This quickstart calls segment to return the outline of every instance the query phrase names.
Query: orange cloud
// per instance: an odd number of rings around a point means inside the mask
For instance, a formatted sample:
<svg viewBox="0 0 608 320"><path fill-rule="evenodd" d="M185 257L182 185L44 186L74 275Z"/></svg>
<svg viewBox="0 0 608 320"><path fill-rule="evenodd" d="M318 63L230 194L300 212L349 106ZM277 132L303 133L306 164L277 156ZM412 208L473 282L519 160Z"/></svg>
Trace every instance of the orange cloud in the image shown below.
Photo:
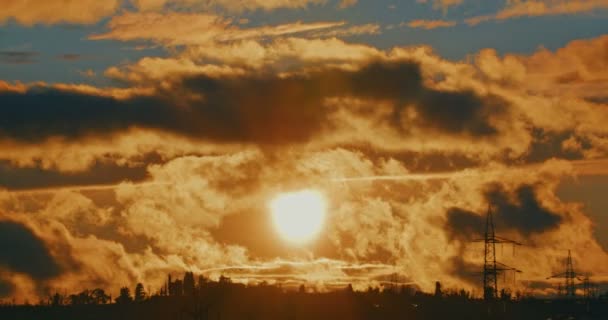
<svg viewBox="0 0 608 320"><path fill-rule="evenodd" d="M401 48L385 51L336 39L281 38L265 43L249 40L214 47L194 46L177 56L168 58L145 58L134 64L108 70L106 75L130 82L134 88L123 89L57 84L51 88L72 93L110 98L124 101L140 97L172 99L164 95L171 91L180 92L183 80L201 77L221 81L239 81L257 74L272 74L285 79L306 77L333 69L351 72L359 70L371 61L415 61L420 65L422 80L428 87L443 92L474 92L482 96L496 96L507 101L505 117L491 117L490 123L500 133L488 139L478 139L437 131L431 126L411 126L422 120L419 109L406 106L397 118L394 114L394 104L350 96L338 97L326 96L320 103L324 111L323 122L319 136L307 142L316 147L333 147L343 145L369 146L384 152L444 153L465 155L475 161L519 159L523 161L540 161L552 157L565 157L569 159L593 159L605 157L608 147L603 124L608 120L603 101L605 38L601 38L576 41L555 52L540 50L531 56L513 55L499 56L492 50L483 50L469 63L447 61L423 47ZM149 153L156 148L171 157L196 150L196 143L182 141L176 144L176 150L170 151L158 147L158 131L135 127L122 132L134 137L115 147L104 146L104 138L93 136L78 143L52 138L47 145L58 152L35 152L35 146L18 148L16 142L4 141L4 158L22 166L32 166L36 158L48 168L60 167L64 170L86 170L105 150L127 164L138 157L126 148ZM174 101L182 107L205 98L203 93L181 95L193 101ZM20 93L25 94L32 85L20 85ZM72 150L64 155L66 161L61 161L61 148ZM135 137L149 137L153 143L143 138L140 148ZM407 132L396 130L395 123L408 128ZM545 137L536 136L533 130L543 130ZM542 153L538 152L541 137L545 147ZM433 135L434 139L425 139L425 135ZM9 92L15 86L6 85ZM555 103L555 97L560 97L560 103ZM96 148L87 148L88 143Z"/></svg>
<svg viewBox="0 0 608 320"><path fill-rule="evenodd" d="M457 23L453 21L437 20L413 20L406 24L411 28L420 28L428 30L433 30L431 29L450 27L455 26Z"/></svg>
<svg viewBox="0 0 608 320"><path fill-rule="evenodd" d="M324 115L323 128L332 128L307 143L320 147L332 147L345 144L361 146L367 145L388 152L409 152L463 154L477 161L492 159L499 160L523 158L523 161L540 161L552 157L565 157L573 159L591 159L604 157L608 148L603 124L608 116L602 106L604 69L602 57L605 37L591 40L577 41L553 53L543 49L530 56L507 55L501 58L489 50L482 50L471 63L453 62L442 59L425 48L396 48L387 52L363 45L352 44L336 39L315 40L296 38L278 39L264 44L254 41L238 41L232 44L213 47L190 47L179 56L168 58L145 58L134 64L108 70L107 75L127 81L134 86L130 89L97 88L89 86L53 85L58 90L123 100L146 96L155 98L180 89L182 80L200 77L213 79L219 82L250 78L252 74L276 73L278 78L306 77L333 68L355 72L372 61L416 61L421 67L422 80L427 86L442 92L474 92L482 96L497 96L508 102L505 117L491 117L491 125L501 133L489 139L471 139L465 136L441 133L428 126L410 126L422 120L419 109L406 106L397 118L387 122L393 116L394 105L380 101L350 97L323 97L322 108L333 111ZM82 159L78 162L66 161L62 166L84 169L104 150L102 138L95 141L96 148L92 156L86 156L84 144L76 144L73 159ZM14 163L34 163L24 155L34 156L34 152L14 152L15 142L5 142L5 159L20 159ZM530 125L550 136L543 141L548 146L543 153L536 153L538 137L530 129ZM70 140L53 142L57 149L68 148ZM392 123L399 123L410 128L408 132L398 131ZM200 91L192 96L181 94L189 99L204 99ZM113 154L132 154L119 148L110 148ZM183 107L197 100L176 102ZM568 81L564 81L564 75L579 74ZM148 144L147 150L157 149L158 144ZM37 152L35 158L45 158L45 152ZM558 105L552 97L562 97ZM424 135L434 135L435 139L425 139ZM54 159L53 166L62 162ZM137 138L128 143L136 144Z"/></svg>
<svg viewBox="0 0 608 320"><path fill-rule="evenodd" d="M546 49L541 49L529 56L505 55L501 60L494 51L486 50L481 52L478 57L478 63L482 70L490 77L511 84L515 84L521 87L525 86L543 94L561 96L565 98L576 98L601 104L605 96L604 92L608 89L606 82L608 78L604 73L608 68L605 57L607 53L608 35L592 39L571 41L568 45L553 52Z"/></svg>
<svg viewBox="0 0 608 320"><path fill-rule="evenodd" d="M27 86L22 83L19 82L14 84L9 83L5 81L0 80L0 91L6 91L21 92L25 92L26 89L27 91Z"/></svg>
<svg viewBox="0 0 608 320"><path fill-rule="evenodd" d="M577 132L571 136L565 135L563 144L557 145L559 150L580 152L586 157L594 158L603 157L607 150L601 123L608 121L608 115L605 111L607 83L606 72L608 68L606 60L608 37L604 36L593 39L573 41L566 46L553 52L542 48L530 56L508 54L501 58L492 50L482 50L474 61L485 78L506 90L514 97L520 92L516 105L537 125L553 132ZM587 145L582 151L583 144Z"/></svg>
<svg viewBox="0 0 608 320"><path fill-rule="evenodd" d="M554 15L576 14L588 12L600 9L608 9L608 1L604 0L586 0L582 1L576 0L513 0L508 2L507 6L496 14L473 17L466 20L469 25L476 25L485 21L498 20L504 20L521 17L530 17Z"/></svg>
<svg viewBox="0 0 608 320"><path fill-rule="evenodd" d="M3 0L0 12L0 23L13 19L18 23L29 26L40 23L45 24L67 23L82 24L91 24L116 12L121 3L121 0L109 0L105 1L87 0L47 0L43 1L29 0Z"/></svg>
<svg viewBox="0 0 608 320"><path fill-rule="evenodd" d="M461 4L464 0L432 0L434 9L435 8L440 8L438 9L446 10L453 6L456 6ZM415 0L419 3L425 3L430 2L429 0Z"/></svg>
<svg viewBox="0 0 608 320"><path fill-rule="evenodd" d="M256 68L272 67L282 71L281 65L289 67L289 60L299 62L291 68L298 69L303 66L309 66L321 69L333 65L342 65L346 67L352 67L383 55L381 51L366 45L348 43L337 38L321 39L310 39L289 37L275 40L269 43L261 43L257 41L244 41L208 47L202 46L194 46L186 49L183 57L196 61L204 59L209 59L215 62L238 66L246 66Z"/></svg>
<svg viewBox="0 0 608 320"><path fill-rule="evenodd" d="M210 14L177 13L175 12L166 14L154 13L134 13L130 12L112 18L108 24L110 32L89 36L93 40L113 39L122 41L141 40L151 40L168 46L201 44L211 45L217 42L227 42L239 40L273 37L301 33L343 26L345 22L328 22L306 23L298 22L280 25L243 29L233 24L231 20L218 16Z"/></svg>
<svg viewBox="0 0 608 320"><path fill-rule="evenodd" d="M0 193L0 204L7 216L18 218L44 240L53 256L63 267L77 262L80 268L68 268L65 273L45 281L45 286L56 289L80 290L84 287L102 285L114 293L122 285L143 281L159 288L168 272L191 270L215 277L223 273L245 282L295 280L326 288L352 282L359 288L382 283L383 276L394 274L404 281L414 279L418 287L429 291L438 278L447 286L478 288L482 281L471 281L464 274L478 270L456 270L455 259L461 259L463 264L480 267L482 247L450 235L459 231L445 227L452 208L461 208L480 220L487 207L487 189L500 181L501 203L512 210L533 201L540 211L560 217L560 224L539 228L519 225L519 215L503 221L511 211L502 211L497 228L502 236L518 239L529 245L517 249L517 261L510 255L501 255L500 260L526 271L520 279L526 281L540 281L560 267L565 248L581 249L586 255L575 255L575 261L585 261L584 272L600 272L608 257L593 238L591 221L580 212L580 206L559 201L554 193L561 176L570 172L571 167L565 163L551 161L533 169L491 165L435 180L361 181L335 182L332 177L408 175L410 170L395 158L376 158L364 152L339 148L313 151L307 148L286 150L274 155L254 150L233 151L218 155L185 156L150 167L150 184L142 186L130 183L120 184L100 198L93 193L49 190L44 196ZM276 193L303 186L313 187L331 196L330 208L325 230L313 250L326 259L311 259L306 256L283 259L262 258L256 244L229 240L225 227L229 218L236 217L239 233L256 236L256 228L266 228L266 204ZM277 255L282 245L275 242L265 249ZM18 287L22 296L34 297L36 291ZM264 229L263 237L273 242L273 229ZM523 289L526 282L519 282L512 289ZM523 185L530 193L523 195L518 195ZM34 201L35 205L17 205ZM483 230L471 229L475 234Z"/></svg>
<svg viewBox="0 0 608 320"><path fill-rule="evenodd" d="M250 73L254 70L262 70L268 68L279 74L288 75L290 71L303 72L318 70L322 70L328 67L338 67L346 69L355 69L360 65L374 59L383 57L383 52L367 45L348 43L337 38L319 39L311 39L291 37L273 39L272 41L243 40L224 43L188 46L177 56L166 58L146 57L133 64L120 67L110 67L105 73L108 77L130 82L134 84L158 83L162 82L168 85L177 78L186 76L205 75L217 77L243 76Z"/></svg>
<svg viewBox="0 0 608 320"><path fill-rule="evenodd" d="M361 35L375 35L381 33L381 26L377 24L366 24L362 25L356 25L345 27L339 28L335 28L331 30L314 32L310 35L312 38L319 37L347 37Z"/></svg>
<svg viewBox="0 0 608 320"><path fill-rule="evenodd" d="M339 4L339 8L343 9L354 6L358 3L358 0L341 0Z"/></svg>
<svg viewBox="0 0 608 320"><path fill-rule="evenodd" d="M0 209L5 217L23 224L47 246L49 255L68 271L43 280L20 274L0 274L0 279L19 284L19 295L33 299L39 287L75 290L102 285L114 292L121 286L141 281L158 288L168 272L191 270L213 276L227 273L241 281L309 281L321 289L353 282L360 288L383 283L390 274L429 291L437 279L449 287L480 288L481 281L468 278L466 272L480 271L483 248L462 238L463 230L479 233L477 225L491 202L499 206L499 235L530 244L499 259L524 271L522 281L542 281L560 267L565 248L572 248L583 272L600 273L608 258L594 236L594 226L581 204L560 201L556 191L563 178L583 174L605 174L608 112L604 100L606 37L573 42L556 51L541 49L531 55L500 55L494 50L483 50L466 62L442 59L428 47L402 47L385 50L335 39L309 39L290 36L261 41L251 38L210 45L192 45L166 58L147 57L133 64L109 69L106 74L126 81L130 88L99 88L85 85L0 83L0 99L4 106L21 106L3 114L0 170L5 188L38 188L37 192L0 190ZM278 193L305 188L320 190L330 198L328 218L320 238L301 257L286 254L294 251L278 240L269 222L267 203ZM116 176L113 181L99 175L108 165ZM525 289L525 282L518 282L512 289ZM535 289L540 295L551 289ZM38 109L42 100L48 109ZM538 225L527 224L542 218Z"/></svg>
<svg viewBox="0 0 608 320"><path fill-rule="evenodd" d="M305 8L310 5L324 5L328 0L132 0L138 9L145 11L155 10L157 11L162 9L167 5L171 5L186 8L195 8L206 9L218 7L234 12L261 10L269 11L280 8L288 8L292 9Z"/></svg>
<svg viewBox="0 0 608 320"><path fill-rule="evenodd" d="M345 119L332 119L336 117L350 117L352 121L363 120L360 116L364 111L344 104L336 108L327 103L333 98L351 98L363 101L362 108L367 108L369 104L382 103L383 108L374 113L378 126L398 136L407 128L444 135L446 139L467 140L478 137L486 143L492 143L504 136L510 136L510 114L503 98L490 94L479 94L469 89L446 91L431 87L423 83L419 66L415 61L403 60L374 61L362 64L355 71L329 67L324 70L314 70L305 75L294 74L285 76L249 74L217 78L202 74L175 80L171 87L160 87L151 95L135 95L124 97L102 95L87 88L54 88L31 90L23 94L3 93L0 98L10 104L18 102L21 106L19 112L7 113L7 125L2 128L5 138L28 143L43 142L51 138L76 139L122 132L135 128L163 131L201 140L266 145L309 142L329 128L337 128L330 122L343 123ZM48 105L49 110L67 112L74 121L45 112L33 112L41 107L36 101L42 98ZM39 129L35 132L24 131L23 127L8 123L32 124ZM86 101L86 111L74 112L75 105L80 105L80 101ZM458 103L458 109L451 108L446 102ZM449 117L452 112L459 112L459 117ZM139 112L143 108L151 113L145 115ZM104 115L100 118L93 115L100 112ZM224 118L225 111L233 116ZM407 85L405 90L399 83Z"/></svg>

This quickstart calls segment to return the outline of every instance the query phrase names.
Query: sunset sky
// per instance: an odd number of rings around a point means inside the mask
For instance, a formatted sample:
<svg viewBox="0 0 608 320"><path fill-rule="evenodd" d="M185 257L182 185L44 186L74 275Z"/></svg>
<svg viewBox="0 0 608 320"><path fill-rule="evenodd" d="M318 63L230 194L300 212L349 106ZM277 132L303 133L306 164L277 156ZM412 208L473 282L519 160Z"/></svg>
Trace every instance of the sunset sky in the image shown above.
<svg viewBox="0 0 608 320"><path fill-rule="evenodd" d="M448 288L466 288L480 294L483 245L472 241L482 237L486 211L492 205L498 234L525 244L521 247L499 246L497 259L524 272L498 284L537 294L550 294L557 283L545 277L562 271L567 250L572 250L575 269L598 282L608 281L608 0L413 0L409 1L319 0L0 0L0 298L36 299L51 292L101 287L116 293L121 286L142 282L152 294L160 288L168 273L177 276L188 270L215 279L223 274L246 284L264 281L290 286L303 283L322 291L352 283L356 290L397 281L430 291L439 280Z"/></svg>

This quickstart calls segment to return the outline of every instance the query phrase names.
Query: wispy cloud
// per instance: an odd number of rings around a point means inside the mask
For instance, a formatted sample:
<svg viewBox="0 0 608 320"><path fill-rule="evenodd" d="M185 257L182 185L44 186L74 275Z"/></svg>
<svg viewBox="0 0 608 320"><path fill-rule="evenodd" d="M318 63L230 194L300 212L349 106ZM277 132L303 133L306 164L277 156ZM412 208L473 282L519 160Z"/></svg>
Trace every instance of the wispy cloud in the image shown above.
<svg viewBox="0 0 608 320"><path fill-rule="evenodd" d="M34 51L0 51L0 63L9 64L29 64L37 62L36 57L39 56L39 53Z"/></svg>
<svg viewBox="0 0 608 320"><path fill-rule="evenodd" d="M341 0L339 4L339 8L343 9L354 6L358 3L358 0Z"/></svg>
<svg viewBox="0 0 608 320"><path fill-rule="evenodd" d="M77 61L82 59L84 55L72 53L66 53L57 56L57 59L67 61Z"/></svg>
<svg viewBox="0 0 608 320"><path fill-rule="evenodd" d="M356 25L335 27L328 30L323 30L310 33L307 37L315 38L332 37L339 37L344 38L353 36L364 35L377 35L381 33L381 27L379 24L371 23L370 24Z"/></svg>
<svg viewBox="0 0 608 320"><path fill-rule="evenodd" d="M219 8L233 12L253 11L258 10L269 11L281 8L296 9L302 9L312 5L323 5L327 3L327 0L267 0L263 1L255 0L134 0L136 7L143 11L161 11L167 6L182 8L197 9L208 9Z"/></svg>
<svg viewBox="0 0 608 320"><path fill-rule="evenodd" d="M608 1L604 0L587 0L583 1L575 0L519 0L515 1L508 1L507 6L495 14L478 16L467 19L466 23L470 25L476 25L483 22L495 20L499 21L521 17L531 17L555 15L563 15L584 13L599 9L608 9Z"/></svg>
<svg viewBox="0 0 608 320"><path fill-rule="evenodd" d="M454 21L440 20L424 20L418 19L420 20L413 20L407 23L402 23L402 26L406 25L411 28L419 28L423 29L430 30L438 28L443 28L455 26L458 23Z"/></svg>
<svg viewBox="0 0 608 320"><path fill-rule="evenodd" d="M92 0L73 1L55 0L36 1L22 0L3 0L0 12L0 24L10 20L14 20L19 23L28 26L39 24L55 24L60 23L91 24L116 12L122 2L121 0L106 0L102 1Z"/></svg>
<svg viewBox="0 0 608 320"><path fill-rule="evenodd" d="M431 2L433 3L433 7L439 9L446 10L453 6L456 6L461 4L465 1L463 0L415 0L419 3L426 3Z"/></svg>
<svg viewBox="0 0 608 320"><path fill-rule="evenodd" d="M346 22L316 22L310 23L296 22L272 26L266 26L251 28L242 28L231 20L220 16L209 14L201 14L179 13L174 12L169 14L149 13L127 13L112 18L108 25L110 32L89 36L93 40L99 40L112 39L124 41L141 40L151 40L162 44L175 46L176 45L212 44L216 42L226 42L240 40L282 36L343 26Z"/></svg>

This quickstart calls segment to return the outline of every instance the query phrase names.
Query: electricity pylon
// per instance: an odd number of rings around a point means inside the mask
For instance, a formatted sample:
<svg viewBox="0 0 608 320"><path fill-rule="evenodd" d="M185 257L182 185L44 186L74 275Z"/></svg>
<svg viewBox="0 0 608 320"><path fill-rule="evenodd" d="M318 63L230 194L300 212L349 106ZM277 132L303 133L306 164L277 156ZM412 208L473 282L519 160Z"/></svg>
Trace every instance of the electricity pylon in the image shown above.
<svg viewBox="0 0 608 320"><path fill-rule="evenodd" d="M570 250L568 250L568 256L566 262L566 271L562 273L555 274L547 278L547 280L554 278L565 278L565 296L569 298L576 298L576 292L575 279L583 281L578 277L582 275L575 272L573 267L573 263Z"/></svg>
<svg viewBox="0 0 608 320"><path fill-rule="evenodd" d="M587 299L591 299L596 297L598 293L599 288L597 283L595 283L591 282L589 274L586 274L582 281L583 281L583 289L584 297Z"/></svg>
<svg viewBox="0 0 608 320"><path fill-rule="evenodd" d="M521 243L508 239L503 238L496 236L492 213L492 207L490 203L487 211L485 234L484 239L476 240L476 242L484 242L485 249L484 254L483 281L484 300L489 301L498 297L498 275L507 271L511 271L521 273L522 271L499 262L496 259L496 243L502 244L505 243L516 245L521 245Z"/></svg>

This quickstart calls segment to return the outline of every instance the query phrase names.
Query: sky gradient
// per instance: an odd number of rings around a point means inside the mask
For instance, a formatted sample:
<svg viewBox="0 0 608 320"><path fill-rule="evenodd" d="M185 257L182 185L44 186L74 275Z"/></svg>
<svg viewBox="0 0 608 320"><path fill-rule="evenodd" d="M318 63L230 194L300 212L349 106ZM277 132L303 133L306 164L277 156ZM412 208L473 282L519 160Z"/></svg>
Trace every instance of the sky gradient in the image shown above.
<svg viewBox="0 0 608 320"><path fill-rule="evenodd" d="M480 291L483 247L473 241L481 236L488 204L493 207L498 233L525 244L521 247L500 251L500 260L525 272L504 285L536 294L554 294L555 283L544 279L562 269L567 250L572 250L576 268L599 282L607 281L608 171L608 1L600 0L426 0L411 1L249 0L50 0L44 1L0 0L0 239L0 298L35 299L55 290L80 290L98 285L113 290L142 281L151 293L159 289L167 274L191 271L216 278L223 274L243 282L270 281L294 286L304 282L322 291L352 283L356 290L393 281L431 291L436 280L448 287ZM306 190L321 194L327 198L327 215L320 233L309 243L296 245L282 238L272 223L270 204L279 194Z"/></svg>

